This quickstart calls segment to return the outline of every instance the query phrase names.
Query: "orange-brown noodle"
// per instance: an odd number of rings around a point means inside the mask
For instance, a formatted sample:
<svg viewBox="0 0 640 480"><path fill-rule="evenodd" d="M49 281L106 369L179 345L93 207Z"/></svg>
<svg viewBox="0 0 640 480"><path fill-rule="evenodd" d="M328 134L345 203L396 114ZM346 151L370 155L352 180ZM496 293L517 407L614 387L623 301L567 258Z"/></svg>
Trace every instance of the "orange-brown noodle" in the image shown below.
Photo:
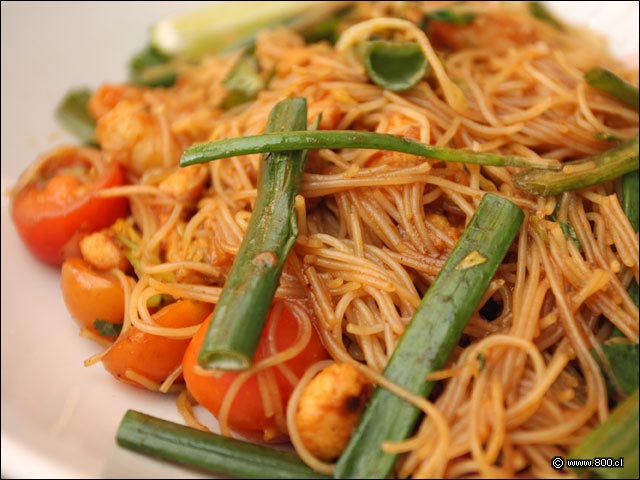
<svg viewBox="0 0 640 480"><path fill-rule="evenodd" d="M393 389L427 413L412 436L401 442L382 444L383 450L402 454L395 470L398 477L558 476L549 459L564 455L609 414L605 382L591 351L617 327L631 342L638 342L638 309L625 290L633 279L638 282L638 238L620 205L613 182L544 199L517 189L511 179L517 168L454 164L411 155L373 150L342 149L312 151L296 204L300 234L285 267L277 293L295 312L301 327L296 346L254 366L231 388L220 415L222 432L230 432L225 417L243 378L258 374L262 402L281 428L297 438L294 423L280 407L274 380L263 370L303 350L313 324L334 361L354 363L373 382ZM140 278L135 283L119 274L126 293L125 324L153 334L189 339L197 327L172 329L156 325L146 301L158 293L216 304L246 228L255 198L259 155L241 156L178 169L181 151L192 143L263 133L270 110L280 99L306 97L310 124L322 113L319 129L349 129L390 133L435 145L564 161L593 155L614 146L603 134L628 139L638 133L638 112L586 85L582 73L595 66L607 67L636 85L638 73L613 60L599 38L569 26L561 31L530 16L525 4L471 3L457 7L478 13L470 25L433 29L428 37L411 22L442 5L428 2L359 2L336 47L323 43L306 45L299 35L282 27L258 35L255 51L262 69L274 72L268 87L253 101L224 112L218 106L226 94L222 81L238 55L205 58L199 66L185 68L174 88L156 89L128 86L104 86L91 101L101 149L125 159L132 184L102 193L128 196L139 235ZM380 375L403 331L486 191L502 195L523 208L526 218L512 249L504 260L445 369L431 374L429 379L442 381L442 389L426 400L392 386ZM374 33L417 42L431 61L431 73L410 90L395 93L370 83L351 46ZM198 425L185 393L179 399L190 425ZM300 448L300 456L312 466L332 471ZM564 234L560 224L570 222L579 243ZM148 384L166 392L179 370L164 385ZM301 380L289 374L292 384Z"/></svg>

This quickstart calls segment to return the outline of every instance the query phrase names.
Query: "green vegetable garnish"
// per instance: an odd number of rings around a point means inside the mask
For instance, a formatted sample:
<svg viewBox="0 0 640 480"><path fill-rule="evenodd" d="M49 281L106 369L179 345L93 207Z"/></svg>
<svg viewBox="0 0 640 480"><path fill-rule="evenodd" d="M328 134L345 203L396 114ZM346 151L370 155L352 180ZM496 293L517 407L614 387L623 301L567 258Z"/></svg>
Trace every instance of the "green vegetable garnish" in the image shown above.
<svg viewBox="0 0 640 480"><path fill-rule="evenodd" d="M129 410L122 419L116 437L118 445L127 449L178 463L184 465L241 478L307 479L312 478L327 478L306 466L295 454L199 430L156 418L139 412Z"/></svg>
<svg viewBox="0 0 640 480"><path fill-rule="evenodd" d="M298 235L298 230L295 209L295 198L298 192L306 160L306 151L270 153L263 157L259 173L255 206L243 241L215 309L198 358L201 367L213 369L236 370L249 368L264 324L273 299L286 258ZM266 129L267 133L307 129L307 115L306 100L302 98L291 98L280 102L272 109Z"/></svg>
<svg viewBox="0 0 640 480"><path fill-rule="evenodd" d="M576 472L583 475L587 473L595 474L599 478L638 478L639 470L638 440L639 434L639 400L638 389L617 406L611 413L607 420L589 433L578 447L574 448L569 454L569 458L576 459L598 459L606 462L607 458L618 460L623 459L622 467L608 469L605 462L605 468L595 466L588 468L575 468Z"/></svg>
<svg viewBox="0 0 640 480"><path fill-rule="evenodd" d="M180 165L184 166L232 156L268 152L328 148L332 149L345 148L375 149L401 152L446 161L497 166L512 166L558 170L561 164L555 160L531 160L523 157L485 153L478 153L444 147L439 147L392 135L365 131L337 131L323 130L321 131L297 131L278 133L267 133L259 135L231 138L195 145L186 149L180 160Z"/></svg>
<svg viewBox="0 0 640 480"><path fill-rule="evenodd" d="M601 68L594 68L585 74L584 78L588 85L613 96L624 103L638 110L639 106L639 93L637 87L625 81L607 69Z"/></svg>
<svg viewBox="0 0 640 480"><path fill-rule="evenodd" d="M153 47L149 46L132 58L129 65L129 76L132 83L139 85L153 87L167 87L173 85L177 78L177 71L175 63L171 62L171 58L163 54Z"/></svg>
<svg viewBox="0 0 640 480"><path fill-rule="evenodd" d="M94 320L94 326L100 336L111 337L118 337L122 329L123 323L112 323L105 320L99 319Z"/></svg>
<svg viewBox="0 0 640 480"><path fill-rule="evenodd" d="M463 329L472 315L518 231L524 216L520 208L504 198L491 194L485 194L476 212L451 253L434 282L425 295L406 330L400 339L384 371L385 377L412 392L424 397L428 396L435 383L424 381L427 374L443 367L457 344ZM397 458L395 454L384 453L379 447L385 441L401 441L411 433L420 414L419 410L383 388L376 388L346 448L336 466L335 477L340 478L386 478L390 473Z"/></svg>
<svg viewBox="0 0 640 480"><path fill-rule="evenodd" d="M563 192L581 189L615 179L625 174L638 169L638 135L632 139L624 142L612 149L588 158L564 163L562 171L542 171L528 170L517 173L512 177L515 185L524 190L543 196L557 195Z"/></svg>
<svg viewBox="0 0 640 480"><path fill-rule="evenodd" d="M89 89L76 89L68 92L57 107L55 113L57 119L65 129L83 143L89 145L96 145L95 132L96 122L90 114L87 107L92 94Z"/></svg>
<svg viewBox="0 0 640 480"><path fill-rule="evenodd" d="M392 91L401 91L406 90L414 86L425 76L429 65L421 49L417 44L410 42L395 42L378 40L366 42L363 49L363 60L368 76L375 84Z"/></svg>
<svg viewBox="0 0 640 480"><path fill-rule="evenodd" d="M253 48L249 48L237 61L225 78L223 84L230 91L220 106L226 109L231 108L251 100L255 99L259 91L263 90L266 86L265 78L261 75L258 61L255 56Z"/></svg>

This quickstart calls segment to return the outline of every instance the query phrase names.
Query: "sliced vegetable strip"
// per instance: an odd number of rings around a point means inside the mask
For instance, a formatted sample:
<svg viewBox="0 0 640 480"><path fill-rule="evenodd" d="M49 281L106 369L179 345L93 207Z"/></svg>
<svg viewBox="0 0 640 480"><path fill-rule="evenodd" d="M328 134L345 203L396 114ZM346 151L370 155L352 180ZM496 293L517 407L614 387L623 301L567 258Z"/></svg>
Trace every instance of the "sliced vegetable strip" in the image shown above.
<svg viewBox="0 0 640 480"><path fill-rule="evenodd" d="M433 284L427 292L409 325L399 341L384 371L384 376L410 391L425 397L429 395L434 383L425 381L426 375L443 367L457 344L463 329L473 313L519 229L523 219L523 213L518 207L509 201L493 194L485 194L474 216L445 263ZM411 433L420 414L419 410L386 390L377 388L336 467L336 478L386 478L390 473L398 455L383 453L380 447L384 441L401 441Z"/></svg>
<svg viewBox="0 0 640 480"><path fill-rule="evenodd" d="M622 79L609 70L602 68L594 68L584 75L585 81L591 86L615 97L626 104L638 110L639 106L639 95L638 88Z"/></svg>
<svg viewBox="0 0 640 480"><path fill-rule="evenodd" d="M320 131L291 131L283 133L267 133L259 135L231 138L195 145L184 151L179 164L184 166L232 156L258 153L327 148L331 149L346 148L374 149L396 151L445 161L497 166L507 166L549 169L560 169L560 163L555 160L533 160L522 157L485 153L479 153L444 147L433 146L409 139L388 134L362 131L341 131L324 130Z"/></svg>
<svg viewBox="0 0 640 480"><path fill-rule="evenodd" d="M118 444L127 449L172 461L184 465L205 469L212 472L230 475L240 478L272 478L287 479L327 478L306 466L294 453L277 450L264 446L242 441L195 429L157 418L129 409L123 418L116 435Z"/></svg>
<svg viewBox="0 0 640 480"><path fill-rule="evenodd" d="M513 177L514 184L522 189L538 195L547 196L557 195L563 192L581 189L615 179L625 174L638 169L638 135L632 139L622 143L616 147L594 156L584 159L564 163L562 171L539 171L529 170L517 173Z"/></svg>
<svg viewBox="0 0 640 480"><path fill-rule="evenodd" d="M306 151L269 153L262 159L257 185L257 197L248 227L238 253L217 304L198 359L201 366L210 369L237 370L249 368L279 281L285 260L298 235L298 230L295 212L295 197L298 193L306 158ZM291 98L278 103L272 110L266 128L267 132L282 132L290 129L299 130L307 127L307 115L306 100L302 98Z"/></svg>
<svg viewBox="0 0 640 480"><path fill-rule="evenodd" d="M639 398L638 389L616 407L606 421L590 432L580 445L570 452L569 458L578 459L598 459L604 463L604 468L596 466L589 468L578 468L574 470L584 475L586 469L599 478L638 478L639 470L638 440L639 432ZM611 468L606 461L610 459L619 460L623 458L623 465L616 468Z"/></svg>

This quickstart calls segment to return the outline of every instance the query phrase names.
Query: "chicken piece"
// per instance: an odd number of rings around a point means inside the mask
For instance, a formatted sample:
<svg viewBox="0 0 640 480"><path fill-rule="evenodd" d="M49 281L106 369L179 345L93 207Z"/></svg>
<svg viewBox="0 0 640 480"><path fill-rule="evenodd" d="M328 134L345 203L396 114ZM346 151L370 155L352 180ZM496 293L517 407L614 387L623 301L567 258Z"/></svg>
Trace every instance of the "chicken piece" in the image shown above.
<svg viewBox="0 0 640 480"><path fill-rule="evenodd" d="M295 417L295 421L302 441L307 449L315 456L323 460L328 461L338 457L346 446L353 431L359 420L370 393L369 382L353 365L345 363L336 363L325 369L312 379L301 394Z"/></svg>
<svg viewBox="0 0 640 480"><path fill-rule="evenodd" d="M107 270L115 268L125 271L129 268L129 263L109 229L107 229L93 233L83 238L80 243L80 248L83 258L92 266L100 270Z"/></svg>

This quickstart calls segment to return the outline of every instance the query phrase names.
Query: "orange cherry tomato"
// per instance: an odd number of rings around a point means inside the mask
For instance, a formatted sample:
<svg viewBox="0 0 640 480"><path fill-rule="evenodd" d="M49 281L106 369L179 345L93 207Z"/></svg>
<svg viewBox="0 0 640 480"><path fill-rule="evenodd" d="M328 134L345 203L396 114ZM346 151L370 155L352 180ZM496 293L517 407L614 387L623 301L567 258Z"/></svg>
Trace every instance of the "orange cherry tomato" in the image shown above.
<svg viewBox="0 0 640 480"><path fill-rule="evenodd" d="M129 369L157 383L161 383L181 364L185 351L190 343L190 339L176 339L150 334L131 326L117 338L116 342L102 358L104 368L121 381L136 386L141 385L125 376L125 371ZM202 322L212 313L212 306L206 303L186 299L167 305L151 316L157 324L164 327L179 328L193 326Z"/></svg>
<svg viewBox="0 0 640 480"><path fill-rule="evenodd" d="M116 160L108 161L99 150L75 147L61 147L47 154L18 181L17 189L12 197L11 215L17 230L24 243L37 258L52 265L61 265L64 259L79 255L79 242L84 235L109 226L118 218L127 216L129 211L128 200L122 197L99 197L95 194L102 189L125 184L125 179L120 165Z"/></svg>
<svg viewBox="0 0 640 480"><path fill-rule="evenodd" d="M197 359L210 319L201 326L191 342L185 354L183 364L183 375L188 390L198 402L210 411L214 416L218 415L227 390L239 373L232 372L213 377L199 374ZM256 376L252 375L242 386L235 397L229 413L228 420L230 428L250 434L264 433L263 438L267 438L267 432L272 433L278 431L275 418L266 416ZM273 328L276 350L279 352L291 347L297 338L299 326L295 317L288 309L272 307L260 339L254 358L254 363L272 355L269 345L269 333ZM300 378L309 367L318 361L328 358L328 353L324 348L314 328L307 346L295 357L284 363ZM293 387L276 367L269 368L275 376L280 393L284 412ZM279 311L279 316L273 313Z"/></svg>
<svg viewBox="0 0 640 480"><path fill-rule="evenodd" d="M124 316L124 292L120 283L115 277L105 272L99 272L95 270L86 262L80 258L71 258L64 261L61 271L61 285L64 301L73 319L81 326L99 334L94 325L95 320L101 320L115 324L122 324Z"/></svg>

